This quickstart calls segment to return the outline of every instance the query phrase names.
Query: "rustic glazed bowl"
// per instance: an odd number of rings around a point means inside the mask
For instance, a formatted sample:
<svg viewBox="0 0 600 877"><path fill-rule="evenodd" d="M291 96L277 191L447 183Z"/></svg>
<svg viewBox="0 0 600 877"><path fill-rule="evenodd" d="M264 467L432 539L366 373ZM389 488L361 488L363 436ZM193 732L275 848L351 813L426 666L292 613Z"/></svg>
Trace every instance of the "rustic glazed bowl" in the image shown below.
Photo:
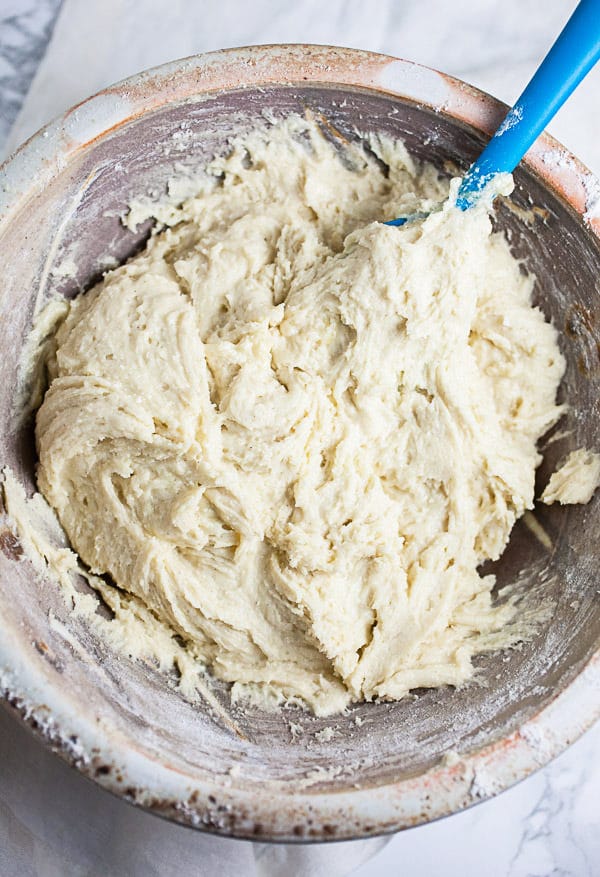
<svg viewBox="0 0 600 877"><path fill-rule="evenodd" d="M463 688L420 691L399 703L354 706L346 715L323 721L293 710L273 715L252 708L230 710L224 686L213 687L231 717L224 723L209 710L192 706L169 685L161 674L116 654L68 611L54 583L37 577L3 513L0 522L0 685L7 705L53 750L109 790L149 810L179 822L230 836L276 840L345 839L393 831L449 814L506 788L552 758L588 727L600 710L598 571L600 567L600 498L584 507L543 508L535 513L550 541L545 545L520 523L495 571L500 586L514 581L532 603L549 599L553 611L535 639L516 650L477 658L479 683ZM226 149L229 137L262 120L295 112L321 114L346 138L355 139L357 129L383 132L403 139L412 153L435 163L444 174L466 169L506 110L502 104L464 83L408 62L355 50L308 46L271 46L220 52L172 63L109 88L75 108L32 138L3 166L0 199L0 465L9 465L31 492L35 488L32 425L17 429L12 415L20 354L35 309L55 291L68 296L88 287L104 268L133 254L148 234L148 225L130 233L119 220L133 196L162 194L168 179ZM553 139L543 135L518 170L512 204L500 206L497 221L528 270L537 275L536 300L559 329L568 367L561 394L572 405L546 450L540 484L569 449L598 446L600 221L593 214L594 177ZM326 726L334 729L331 741L315 736Z"/></svg>

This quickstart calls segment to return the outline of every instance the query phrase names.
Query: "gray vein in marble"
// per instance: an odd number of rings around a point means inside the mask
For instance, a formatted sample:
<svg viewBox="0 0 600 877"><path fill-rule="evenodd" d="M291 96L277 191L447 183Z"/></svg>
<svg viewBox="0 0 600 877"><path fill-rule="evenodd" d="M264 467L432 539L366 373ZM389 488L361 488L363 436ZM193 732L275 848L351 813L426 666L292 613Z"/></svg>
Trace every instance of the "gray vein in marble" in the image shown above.
<svg viewBox="0 0 600 877"><path fill-rule="evenodd" d="M54 25L62 0L18 0L8 1L0 14L0 150L20 109L41 59L51 38Z"/></svg>

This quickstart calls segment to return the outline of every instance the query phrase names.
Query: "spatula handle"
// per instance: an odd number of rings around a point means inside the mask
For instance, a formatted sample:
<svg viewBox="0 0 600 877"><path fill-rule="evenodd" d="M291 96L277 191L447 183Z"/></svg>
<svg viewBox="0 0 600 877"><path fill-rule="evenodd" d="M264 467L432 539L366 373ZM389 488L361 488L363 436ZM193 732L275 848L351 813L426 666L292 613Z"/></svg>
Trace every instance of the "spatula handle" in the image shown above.
<svg viewBox="0 0 600 877"><path fill-rule="evenodd" d="M456 203L459 208L465 210L477 200L477 195L496 174L503 172L512 172L522 158L562 105L600 57L600 0L581 0L574 12L531 80L513 107L508 113L484 151L466 174L460 187Z"/></svg>

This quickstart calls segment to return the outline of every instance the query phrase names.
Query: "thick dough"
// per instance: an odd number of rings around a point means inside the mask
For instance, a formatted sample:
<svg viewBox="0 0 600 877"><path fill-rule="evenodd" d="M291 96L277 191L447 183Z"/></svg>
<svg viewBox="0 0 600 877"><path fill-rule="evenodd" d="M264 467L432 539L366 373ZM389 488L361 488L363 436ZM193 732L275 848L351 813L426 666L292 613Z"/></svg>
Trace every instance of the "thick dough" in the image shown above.
<svg viewBox="0 0 600 877"><path fill-rule="evenodd" d="M584 449L580 449L570 453L558 470L553 473L545 489L540 498L547 505L557 502L563 505L568 504L584 504L590 501L600 482L600 455Z"/></svg>
<svg viewBox="0 0 600 877"><path fill-rule="evenodd" d="M173 227L153 238L144 252L106 276L98 287L75 300L58 334L50 386L37 417L40 488L56 511L74 547L95 573L108 573L120 587L133 592L174 629L220 678L237 683L236 690L299 700L321 715L339 711L351 700L401 697L414 687L462 683L472 675L471 656L500 642L498 632L514 612L510 605L492 606L493 576L479 576L478 564L501 554L516 518L533 505L536 440L559 418L555 393L565 368L554 330L530 303L531 284L483 209L462 213L449 206L422 224L393 229L378 222L444 196L447 190L431 166L415 167L402 146L371 137L369 149L334 147L313 123L295 119L244 138L228 157L212 162L202 193L172 213Z"/></svg>

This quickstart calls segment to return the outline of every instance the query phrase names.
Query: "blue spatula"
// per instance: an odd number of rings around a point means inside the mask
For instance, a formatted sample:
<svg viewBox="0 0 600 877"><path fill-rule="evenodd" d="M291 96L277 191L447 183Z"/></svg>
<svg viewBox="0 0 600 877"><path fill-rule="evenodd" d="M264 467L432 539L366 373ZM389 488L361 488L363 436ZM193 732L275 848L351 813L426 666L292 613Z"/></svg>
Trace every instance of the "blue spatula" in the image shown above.
<svg viewBox="0 0 600 877"><path fill-rule="evenodd" d="M461 183L456 200L456 206L463 211L473 206L490 181L499 173L511 173L545 127L600 57L600 0L581 0L561 33L518 100L510 110L481 155L467 172ZM400 226L411 221L427 218L427 213L417 213L387 221L386 225Z"/></svg>

